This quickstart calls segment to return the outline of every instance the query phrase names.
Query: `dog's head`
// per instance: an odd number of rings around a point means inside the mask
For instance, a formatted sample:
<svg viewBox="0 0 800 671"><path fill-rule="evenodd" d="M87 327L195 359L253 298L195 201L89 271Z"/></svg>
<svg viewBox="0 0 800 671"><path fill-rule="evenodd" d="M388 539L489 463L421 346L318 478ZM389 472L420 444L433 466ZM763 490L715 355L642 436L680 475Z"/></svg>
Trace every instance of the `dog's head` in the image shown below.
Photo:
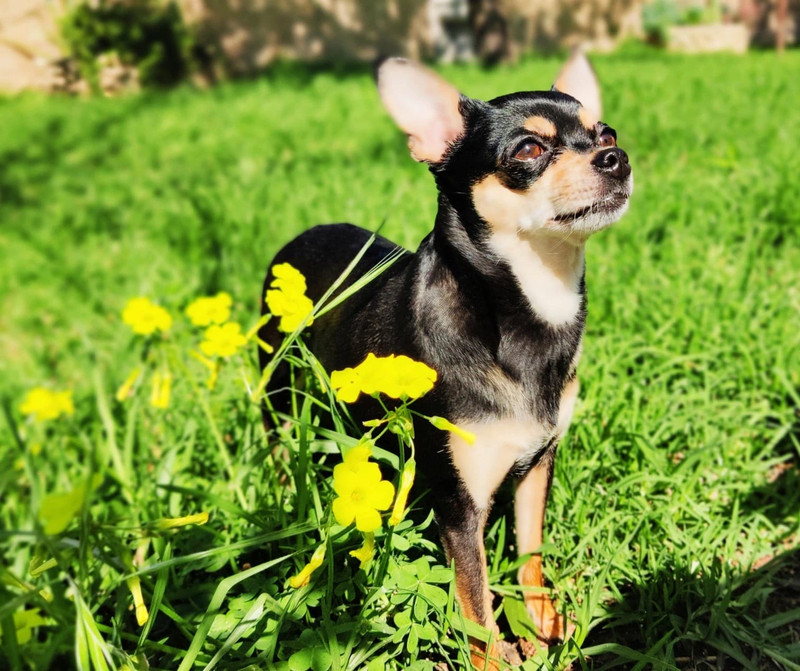
<svg viewBox="0 0 800 671"><path fill-rule="evenodd" d="M513 93L486 102L468 98L431 71L406 59L388 59L377 67L378 88L385 107L401 129L407 133L412 157L429 164L440 188L446 195L470 193L473 210L493 231L539 232L581 238L618 220L627 208L633 181L627 154L616 145L616 132L601 120L600 90L591 68L583 55L575 54L563 69L551 91Z"/></svg>

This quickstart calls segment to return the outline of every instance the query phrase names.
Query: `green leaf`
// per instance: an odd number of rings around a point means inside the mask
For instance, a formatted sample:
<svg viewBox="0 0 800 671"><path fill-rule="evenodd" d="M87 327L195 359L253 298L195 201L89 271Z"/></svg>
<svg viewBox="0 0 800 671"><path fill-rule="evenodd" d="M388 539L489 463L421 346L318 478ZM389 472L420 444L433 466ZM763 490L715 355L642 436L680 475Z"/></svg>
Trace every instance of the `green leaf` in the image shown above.
<svg viewBox="0 0 800 671"><path fill-rule="evenodd" d="M429 621L423 624L415 624L413 626L420 640L434 641L439 637L434 626Z"/></svg>
<svg viewBox="0 0 800 671"><path fill-rule="evenodd" d="M409 632L408 636L406 640L406 648L412 655L416 653L418 648L418 636L416 630L416 628L412 626Z"/></svg>
<svg viewBox="0 0 800 671"><path fill-rule="evenodd" d="M288 661L290 671L308 671L311 667L313 659L313 648L307 648L300 650L291 655Z"/></svg>
<svg viewBox="0 0 800 671"><path fill-rule="evenodd" d="M311 667L313 671L326 671L332 667L332 657L326 648L313 648L312 664Z"/></svg>
<svg viewBox="0 0 800 671"><path fill-rule="evenodd" d="M292 671L326 671L332 666L332 659L330 654L325 648L319 647L309 647L296 652L289 657L289 669Z"/></svg>
<svg viewBox="0 0 800 671"><path fill-rule="evenodd" d="M407 609L399 612L395 614L394 618L394 622L396 626L400 629L410 627L411 621L410 611Z"/></svg>
<svg viewBox="0 0 800 671"><path fill-rule="evenodd" d="M448 597L447 592L440 588L429 584L422 584L420 587L420 593L431 603L436 607L440 609L444 609L448 602Z"/></svg>
<svg viewBox="0 0 800 671"><path fill-rule="evenodd" d="M430 565L428 561L425 557L421 557L416 560L412 564L414 567L419 580L424 581L430 572Z"/></svg>
<svg viewBox="0 0 800 671"><path fill-rule="evenodd" d="M382 655L379 657L374 658L366 665L366 671L383 671L386 669L388 658L386 655Z"/></svg>
<svg viewBox="0 0 800 671"><path fill-rule="evenodd" d="M399 588L408 590L415 589L418 584L418 578L412 570L412 565L405 564L399 566L392 570L391 575L395 583Z"/></svg>
<svg viewBox="0 0 800 671"><path fill-rule="evenodd" d="M392 537L392 547L397 550L401 552L405 552L409 550L410 546L409 541L403 536L399 534L395 533Z"/></svg>
<svg viewBox="0 0 800 671"><path fill-rule="evenodd" d="M417 622L421 622L425 620L428 613L428 605L424 599L417 596L414 600L413 606L414 620Z"/></svg>
<svg viewBox="0 0 800 671"><path fill-rule="evenodd" d="M531 639L536 637L536 628L531 618L524 601L506 595L503 600L503 610L512 632L516 637Z"/></svg>
<svg viewBox="0 0 800 671"><path fill-rule="evenodd" d="M105 641L99 631L91 611L73 583L73 589L75 590L76 624L75 629L78 666L80 670L109 671L114 668L111 654Z"/></svg>
<svg viewBox="0 0 800 671"><path fill-rule="evenodd" d="M453 579L454 575L452 570L448 567L436 566L432 568L425 581L428 583L434 583L441 584L450 583Z"/></svg>
<svg viewBox="0 0 800 671"><path fill-rule="evenodd" d="M70 492L54 494L49 494L43 497L39 513L39 520L43 525L45 534L55 535L64 531L72 519L83 507L87 494L98 487L102 481L102 475L96 474L89 485L87 482L77 486Z"/></svg>

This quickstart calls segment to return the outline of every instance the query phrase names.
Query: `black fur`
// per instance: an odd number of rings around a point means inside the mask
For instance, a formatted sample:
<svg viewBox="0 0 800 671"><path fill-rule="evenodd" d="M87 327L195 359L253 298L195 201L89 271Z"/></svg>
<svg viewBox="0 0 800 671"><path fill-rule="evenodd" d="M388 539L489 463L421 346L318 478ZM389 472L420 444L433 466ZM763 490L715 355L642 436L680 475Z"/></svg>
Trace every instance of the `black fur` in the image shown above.
<svg viewBox="0 0 800 671"><path fill-rule="evenodd" d="M403 354L432 366L440 375L435 389L414 405L422 411L446 417L482 418L505 413L484 377L495 366L520 385L534 414L544 425L555 426L561 391L572 373L571 367L585 324L585 302L574 321L554 329L532 311L509 267L491 252L486 242L492 231L476 212L471 200L471 187L487 174L507 171L509 148L518 143L522 121L533 114L551 119L559 129L558 141L550 141L552 155L564 147L582 148L595 140L576 118L578 103L567 95L550 91L503 96L488 103L462 98L461 109L466 121L466 131L441 164L430 167L441 193L434 229L422 242L415 254L406 253L375 281L333 311L318 319L309 330L308 343L328 371L358 365L370 351L378 355ZM298 236L277 253L271 265L289 262L307 277L309 298L317 302L366 242L372 233L349 224L320 225ZM379 236L350 277L349 284L399 247ZM419 443L419 453L444 452L444 433L437 431L432 444ZM261 338L275 346L283 338L269 323L261 332ZM514 179L516 183L537 178L538 168ZM286 382L280 373L270 390ZM268 270L264 290L272 279ZM579 291L586 295L583 281ZM262 366L267 358L262 351Z"/></svg>

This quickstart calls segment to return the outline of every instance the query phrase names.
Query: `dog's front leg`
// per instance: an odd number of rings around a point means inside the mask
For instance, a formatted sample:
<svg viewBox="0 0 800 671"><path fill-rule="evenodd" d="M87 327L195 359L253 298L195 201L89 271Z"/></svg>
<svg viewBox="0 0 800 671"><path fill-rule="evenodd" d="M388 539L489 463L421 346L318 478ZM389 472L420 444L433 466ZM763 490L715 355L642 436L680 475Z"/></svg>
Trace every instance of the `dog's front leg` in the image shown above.
<svg viewBox="0 0 800 671"><path fill-rule="evenodd" d="M456 597L466 617L496 634L494 640L489 647L483 641L470 637L472 664L478 669L488 669L494 671L499 668L499 654L497 642L497 629L492 610L492 597L489 589L484 542L484 529L487 511L479 509L468 494L456 485L451 496L441 498L436 510L443 544L448 560L455 567Z"/></svg>
<svg viewBox="0 0 800 671"><path fill-rule="evenodd" d="M519 483L516 490L515 505L518 551L520 555L534 553L520 569L518 575L519 583L524 587L534 588L524 594L524 598L529 612L538 630L541 643L548 644L564 639L565 635L564 619L556 610L552 601L545 591L542 569L542 556L538 551L542 544L545 509L552 477L555 448L551 447L543 458Z"/></svg>

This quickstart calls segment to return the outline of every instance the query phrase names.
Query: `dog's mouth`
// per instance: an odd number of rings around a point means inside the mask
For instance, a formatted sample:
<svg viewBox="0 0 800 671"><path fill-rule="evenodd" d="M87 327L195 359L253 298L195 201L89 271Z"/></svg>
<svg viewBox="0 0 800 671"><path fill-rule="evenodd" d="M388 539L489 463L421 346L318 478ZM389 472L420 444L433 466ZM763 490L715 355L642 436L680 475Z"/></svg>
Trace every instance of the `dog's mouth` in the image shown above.
<svg viewBox="0 0 800 671"><path fill-rule="evenodd" d="M630 196L630 192L626 190L624 191L616 191L606 195L600 199L589 205L572 212L559 214L554 217L553 221L560 223L571 223L592 215L611 215L623 209L627 204Z"/></svg>

